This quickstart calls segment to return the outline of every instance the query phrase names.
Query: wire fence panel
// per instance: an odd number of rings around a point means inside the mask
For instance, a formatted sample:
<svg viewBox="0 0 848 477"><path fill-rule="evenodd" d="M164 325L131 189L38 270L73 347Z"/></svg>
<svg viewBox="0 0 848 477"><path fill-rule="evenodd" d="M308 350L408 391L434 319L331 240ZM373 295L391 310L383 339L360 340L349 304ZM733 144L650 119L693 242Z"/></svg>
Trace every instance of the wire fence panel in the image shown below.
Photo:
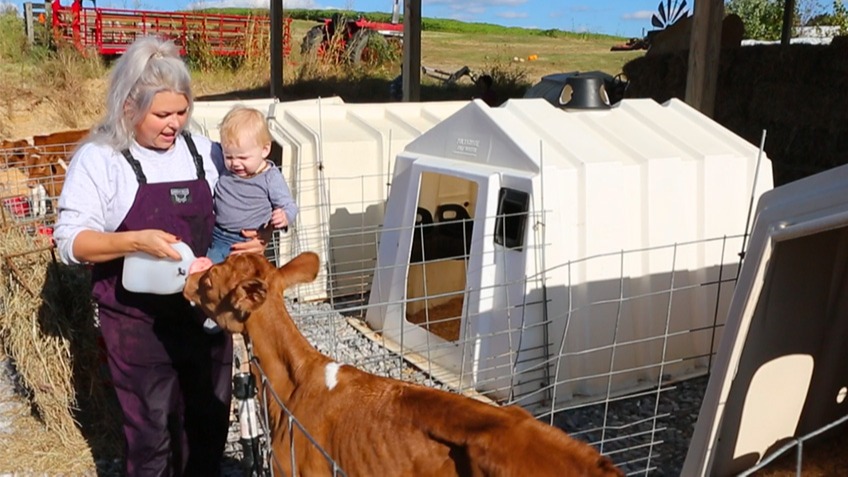
<svg viewBox="0 0 848 477"><path fill-rule="evenodd" d="M36 136L36 145L27 144L0 149L0 156L4 167L0 167L0 199L2 203L0 210L0 227L22 227L31 232L50 235L56 219L58 203L70 157L77 144L68 142L56 143L47 143L49 136Z"/></svg>
<svg viewBox="0 0 848 477"><path fill-rule="evenodd" d="M378 243L386 229L367 221L362 213L345 227L330 227L328 236L312 230L305 236L295 227L291 242L276 254L279 259L309 248L298 240L313 244L321 238L327 255L324 281L293 292L293 298L306 303L325 290L328 316L340 312L360 334L370 337L381 349L356 366L383 362L383 368L396 368L395 378L405 379L404 366L415 366L439 386L489 402L523 405L538 417L598 447L630 473L680 467L689 436L675 430L682 421L694 425L711 361L721 339L725 316L737 275L742 236L724 237L600 255L546 267L538 257L542 245L528 246L527 255L541 266L534 268L509 262L503 267L475 273L472 269L473 257L463 256L377 266ZM375 275L391 267L405 278L404 294L388 300L375 301ZM321 350L336 359L347 361L331 337ZM525 272L516 280L499 280L490 278L516 276L503 268L522 266ZM662 451L670 432L676 433L673 451ZM489 281L469 279L473 274L491 274ZM495 262L497 257L483 257L476 260ZM415 233L413 226L399 232ZM680 392L690 396L681 401Z"/></svg>

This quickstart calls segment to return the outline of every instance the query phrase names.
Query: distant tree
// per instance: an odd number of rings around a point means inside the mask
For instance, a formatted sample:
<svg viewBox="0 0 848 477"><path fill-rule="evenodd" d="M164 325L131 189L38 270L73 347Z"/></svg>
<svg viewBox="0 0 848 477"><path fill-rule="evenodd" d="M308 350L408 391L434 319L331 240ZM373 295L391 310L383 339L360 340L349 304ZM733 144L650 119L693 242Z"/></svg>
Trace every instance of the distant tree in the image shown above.
<svg viewBox="0 0 848 477"><path fill-rule="evenodd" d="M834 24L834 15L826 13L821 13L809 19L806 23L807 26L813 26L811 27L820 26L829 26Z"/></svg>
<svg viewBox="0 0 848 477"><path fill-rule="evenodd" d="M797 25L804 26L814 26L810 24L813 19L821 15L824 11L824 7L819 0L797 0L796 4L795 19Z"/></svg>
<svg viewBox="0 0 848 477"><path fill-rule="evenodd" d="M848 35L848 10L842 0L834 0L833 5L833 20L831 24L834 26L838 26L840 35Z"/></svg>
<svg viewBox="0 0 848 477"><path fill-rule="evenodd" d="M725 5L726 13L739 15L745 27L744 37L749 39L764 40L776 40L780 38L782 24L784 0L728 0Z"/></svg>
<svg viewBox="0 0 848 477"><path fill-rule="evenodd" d="M745 27L745 38L761 40L778 40L781 35L783 20L783 12L785 0L727 0L725 6L726 13L735 13L741 18ZM811 25L820 24L823 8L818 0L798 0L795 5L795 10L793 14L793 26ZM841 0L834 0L834 3L841 3Z"/></svg>

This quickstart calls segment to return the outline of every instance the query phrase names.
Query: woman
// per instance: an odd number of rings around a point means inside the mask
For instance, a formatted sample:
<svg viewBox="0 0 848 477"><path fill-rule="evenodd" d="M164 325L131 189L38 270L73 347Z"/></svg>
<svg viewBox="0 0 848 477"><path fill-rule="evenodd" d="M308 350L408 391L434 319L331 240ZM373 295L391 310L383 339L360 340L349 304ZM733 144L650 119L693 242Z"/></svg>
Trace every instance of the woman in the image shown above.
<svg viewBox="0 0 848 477"><path fill-rule="evenodd" d="M59 202L59 216L54 235L61 259L68 264L93 263L92 285L112 378L124 416L123 428L126 441L126 475L170 475L217 476L227 435L231 389L232 341L227 333L208 335L201 328L202 319L179 294L165 295L135 294L124 289L120 280L124 256L138 250L156 257L181 258L172 245L181 240L190 246L197 257L207 252L214 222L212 192L223 163L219 146L204 137L184 132L193 104L188 71L173 43L151 37L137 40L114 65L108 92L106 115L73 156ZM234 252L263 252L264 244L258 237L234 246Z"/></svg>

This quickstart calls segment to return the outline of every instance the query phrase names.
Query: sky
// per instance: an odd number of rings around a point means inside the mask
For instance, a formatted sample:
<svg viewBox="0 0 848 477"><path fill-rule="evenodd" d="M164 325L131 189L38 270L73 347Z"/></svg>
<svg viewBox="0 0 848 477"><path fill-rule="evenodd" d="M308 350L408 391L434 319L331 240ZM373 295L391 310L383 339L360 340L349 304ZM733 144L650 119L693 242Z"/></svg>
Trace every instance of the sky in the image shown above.
<svg viewBox="0 0 848 477"><path fill-rule="evenodd" d="M651 30L651 16L657 11L659 0L422 0L422 17L445 18L469 22L482 22L527 28L556 29L579 32L602 33L624 37L642 37L646 31ZM269 5L269 0L97 0L98 7L139 8L155 10L170 10L197 7L245 6L264 7ZM394 0L283 0L283 8L331 8L366 12L375 11L391 13ZM91 7L91 0L84 0L84 6ZM403 8L403 0L399 0L401 13ZM61 0L63 5L71 0Z"/></svg>

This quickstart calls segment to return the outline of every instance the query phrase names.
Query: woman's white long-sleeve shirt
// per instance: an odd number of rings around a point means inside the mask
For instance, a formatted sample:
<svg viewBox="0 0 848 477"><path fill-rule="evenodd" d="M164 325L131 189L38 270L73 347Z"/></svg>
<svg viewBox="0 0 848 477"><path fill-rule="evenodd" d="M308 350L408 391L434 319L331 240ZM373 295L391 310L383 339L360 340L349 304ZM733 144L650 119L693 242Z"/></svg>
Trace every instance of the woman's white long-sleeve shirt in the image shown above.
<svg viewBox="0 0 848 477"><path fill-rule="evenodd" d="M68 168L58 206L58 218L53 234L60 257L63 262L70 264L80 263L73 254L73 244L76 237L83 229L101 232L114 232L123 221L133 204L138 188L138 181L130 165L120 152L102 144L86 143L75 152ZM197 175L193 159L184 138L178 135L175 146L164 152L146 149L133 142L130 151L134 158L139 161L148 183L172 182L195 179ZM202 155L206 179L212 191L224 166L220 145L203 136L192 135L197 150Z"/></svg>

